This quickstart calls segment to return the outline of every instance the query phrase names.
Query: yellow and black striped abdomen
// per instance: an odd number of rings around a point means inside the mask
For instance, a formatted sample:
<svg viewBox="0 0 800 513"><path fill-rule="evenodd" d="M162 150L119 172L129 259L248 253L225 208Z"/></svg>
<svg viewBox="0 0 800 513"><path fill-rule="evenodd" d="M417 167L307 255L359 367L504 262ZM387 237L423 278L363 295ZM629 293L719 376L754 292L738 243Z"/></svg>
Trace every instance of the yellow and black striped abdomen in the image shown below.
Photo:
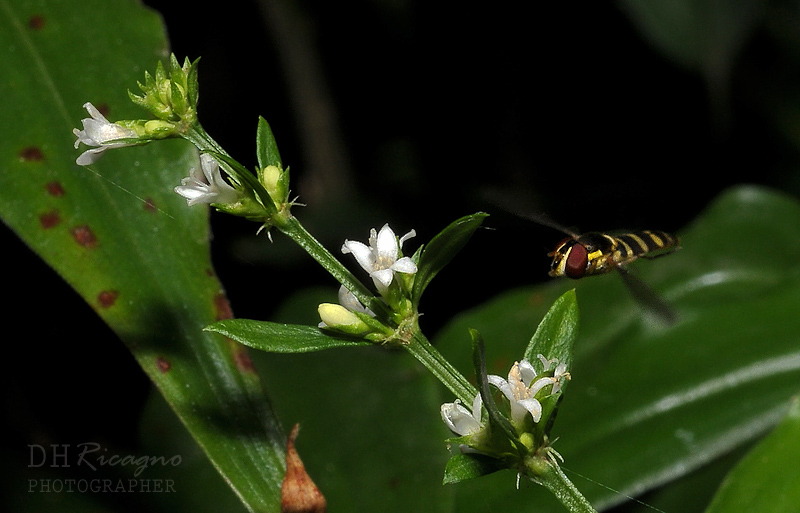
<svg viewBox="0 0 800 513"><path fill-rule="evenodd" d="M615 252L617 253L614 259L618 264L622 264L632 261L639 257L652 258L678 249L678 239L667 233L662 231L652 230L644 230L614 236L616 244Z"/></svg>

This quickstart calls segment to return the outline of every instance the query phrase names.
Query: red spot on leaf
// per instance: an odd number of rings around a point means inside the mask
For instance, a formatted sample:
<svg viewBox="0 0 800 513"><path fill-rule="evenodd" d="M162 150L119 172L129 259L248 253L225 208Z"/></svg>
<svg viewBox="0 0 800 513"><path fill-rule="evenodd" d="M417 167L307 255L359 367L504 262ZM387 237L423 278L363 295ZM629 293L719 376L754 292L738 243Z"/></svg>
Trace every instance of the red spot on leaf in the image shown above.
<svg viewBox="0 0 800 513"><path fill-rule="evenodd" d="M97 299L99 305L103 308L108 308L114 305L119 295L119 292L115 290L105 290L99 293Z"/></svg>
<svg viewBox="0 0 800 513"><path fill-rule="evenodd" d="M205 271L206 275L210 277L212 277L214 276L214 272L213 269L209 268L208 267Z"/></svg>
<svg viewBox="0 0 800 513"><path fill-rule="evenodd" d="M234 350L234 358L237 368L244 372L248 372L251 373L256 371L255 367L249 354L246 348L236 343L233 352Z"/></svg>
<svg viewBox="0 0 800 513"><path fill-rule="evenodd" d="M59 212L56 210L51 210L51 211L44 213L39 216L39 220L41 225L43 229L49 229L54 227L61 223L61 218Z"/></svg>
<svg viewBox="0 0 800 513"><path fill-rule="evenodd" d="M53 181L46 184L45 188L48 194L55 197L60 197L64 195L65 191L63 187L58 181Z"/></svg>
<svg viewBox="0 0 800 513"><path fill-rule="evenodd" d="M147 211L152 212L156 212L157 208L152 198L146 198L144 202L144 209Z"/></svg>
<svg viewBox="0 0 800 513"><path fill-rule="evenodd" d="M97 240L95 236L89 227L85 225L83 225L72 229L72 234L77 243L84 247L89 248L93 248L97 246Z"/></svg>
<svg viewBox="0 0 800 513"><path fill-rule="evenodd" d="M299 424L295 424L288 439L286 455L286 472L281 489L281 513L326 513L326 500L307 473L301 460L295 448L294 442L297 437L299 429Z"/></svg>
<svg viewBox="0 0 800 513"><path fill-rule="evenodd" d="M218 293L214 298L215 316L216 320L220 320L229 319L233 318L233 313L229 303L224 293Z"/></svg>
<svg viewBox="0 0 800 513"><path fill-rule="evenodd" d="M165 373L169 371L171 367L171 365L169 361L167 361L164 357L160 356L159 355L156 362L158 369L161 373Z"/></svg>
<svg viewBox="0 0 800 513"><path fill-rule="evenodd" d="M21 149L18 155L21 161L31 161L38 162L44 160L44 155L40 148L34 146L31 146Z"/></svg>
<svg viewBox="0 0 800 513"><path fill-rule="evenodd" d="M96 105L97 110L105 117L109 117L108 116L110 112L110 108L108 104L104 103L97 106Z"/></svg>
<svg viewBox="0 0 800 513"><path fill-rule="evenodd" d="M29 18L28 23L29 28L35 30L39 30L43 28L45 24L45 18L41 15L34 15Z"/></svg>

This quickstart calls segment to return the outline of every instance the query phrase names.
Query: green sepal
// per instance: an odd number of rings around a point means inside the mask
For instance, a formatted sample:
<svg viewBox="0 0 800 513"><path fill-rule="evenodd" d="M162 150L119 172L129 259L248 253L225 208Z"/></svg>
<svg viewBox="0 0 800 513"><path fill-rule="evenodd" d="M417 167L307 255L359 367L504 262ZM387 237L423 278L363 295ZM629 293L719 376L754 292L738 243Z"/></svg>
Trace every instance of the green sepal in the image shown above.
<svg viewBox="0 0 800 513"><path fill-rule="evenodd" d="M500 460L489 456L475 453L460 453L451 457L446 464L443 479L443 484L454 484L459 482L484 476L495 472L507 468Z"/></svg>
<svg viewBox="0 0 800 513"><path fill-rule="evenodd" d="M271 165L283 169L282 163L278 148L273 133L269 124L263 117L259 116L257 131L257 147L256 147L258 163L261 169Z"/></svg>
<svg viewBox="0 0 800 513"><path fill-rule="evenodd" d="M420 298L425 289L436 274L451 261L458 251L464 247L474 232L489 214L479 212L456 220L439 233L427 244L419 257L418 269L412 292L412 302L415 309L419 304Z"/></svg>
<svg viewBox="0 0 800 513"><path fill-rule="evenodd" d="M205 331L218 333L249 347L266 352L279 353L305 353L346 346L362 346L371 344L362 340L350 337L333 335L325 332L316 327L301 325L285 324L245 319L225 319L204 327Z"/></svg>

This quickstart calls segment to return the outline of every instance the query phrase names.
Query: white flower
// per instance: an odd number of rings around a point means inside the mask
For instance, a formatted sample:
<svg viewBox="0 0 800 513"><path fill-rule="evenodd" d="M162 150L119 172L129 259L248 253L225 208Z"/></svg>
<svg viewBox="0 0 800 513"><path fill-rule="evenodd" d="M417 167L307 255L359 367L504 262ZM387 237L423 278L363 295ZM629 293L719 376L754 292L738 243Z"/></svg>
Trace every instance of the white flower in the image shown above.
<svg viewBox="0 0 800 513"><path fill-rule="evenodd" d="M417 234L412 230L398 240L391 228L386 223L378 233L374 228L370 231L369 246L357 241L345 240L342 249L343 254L352 253L361 267L368 272L379 292L382 293L386 291L393 280L395 272L412 274L417 272L417 265L408 257L398 258L403 242Z"/></svg>
<svg viewBox="0 0 800 513"><path fill-rule="evenodd" d="M542 405L535 397L538 392L547 385L556 384L557 380L551 377L543 377L533 382L537 375L535 370L528 360L524 359L519 362L515 362L510 371L507 380L495 375L488 375L488 381L502 392L510 402L512 421L515 425L522 425L526 415L530 414L534 422L539 422L542 414Z"/></svg>
<svg viewBox="0 0 800 513"><path fill-rule="evenodd" d="M548 359L541 354L536 355L544 366L543 373L549 370L551 366L555 365L553 380L554 380L553 387L551 393L556 394L561 390L562 386L561 382L563 379L570 380L571 378L570 374L566 371L567 363L558 363L558 359Z"/></svg>
<svg viewBox="0 0 800 513"><path fill-rule="evenodd" d="M73 129L73 133L78 138L75 142L76 150L80 143L94 147L82 153L76 160L77 165L86 166L92 164L98 160L106 149L137 145L139 143L112 142L116 140L139 137L135 131L114 123L109 122L92 104L87 102L84 106L91 116L82 120L83 130Z"/></svg>
<svg viewBox="0 0 800 513"><path fill-rule="evenodd" d="M371 310L363 305L349 289L348 289L343 285L339 287L338 298L340 304L352 312L365 313L372 317L376 316Z"/></svg>
<svg viewBox="0 0 800 513"><path fill-rule="evenodd" d="M472 411L469 411L458 399L453 403L446 403L441 406L441 415L443 420L451 431L462 436L474 434L481 430L483 426L481 422L481 414L482 402L480 394L477 394L473 401Z"/></svg>
<svg viewBox="0 0 800 513"><path fill-rule="evenodd" d="M218 163L209 154L201 154L201 172L192 167L189 177L182 179L181 186L174 187L175 192L187 199L187 205L218 203L223 204L235 203L240 197L239 192L231 186L222 178Z"/></svg>

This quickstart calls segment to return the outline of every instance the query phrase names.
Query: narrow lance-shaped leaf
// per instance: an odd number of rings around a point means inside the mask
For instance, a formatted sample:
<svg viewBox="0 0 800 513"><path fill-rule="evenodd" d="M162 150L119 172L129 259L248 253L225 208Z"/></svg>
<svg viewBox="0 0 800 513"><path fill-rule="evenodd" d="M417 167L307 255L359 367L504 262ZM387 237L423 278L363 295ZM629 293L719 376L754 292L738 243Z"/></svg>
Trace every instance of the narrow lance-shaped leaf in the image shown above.
<svg viewBox="0 0 800 513"><path fill-rule="evenodd" d="M245 345L262 351L278 353L304 353L339 347L372 345L368 342L345 337L333 336L325 333L317 327L269 322L245 319L228 319L216 322L206 327L206 331L218 333Z"/></svg>
<svg viewBox="0 0 800 513"><path fill-rule="evenodd" d="M578 308L575 290L571 289L557 299L544 317L530 341L524 353L524 358L532 362L536 360L539 354L550 360L555 359L564 364L569 368L572 360L572 350L578 331Z"/></svg>
<svg viewBox="0 0 800 513"><path fill-rule="evenodd" d="M480 333L475 330L471 329L469 330L472 341L472 345L473 363L478 383L478 387L485 407L489 415L490 424L493 429L500 429L509 441L516 443L518 438L514 429L509 420L500 413L495 402L489 386L486 368L485 349L483 339Z"/></svg>

